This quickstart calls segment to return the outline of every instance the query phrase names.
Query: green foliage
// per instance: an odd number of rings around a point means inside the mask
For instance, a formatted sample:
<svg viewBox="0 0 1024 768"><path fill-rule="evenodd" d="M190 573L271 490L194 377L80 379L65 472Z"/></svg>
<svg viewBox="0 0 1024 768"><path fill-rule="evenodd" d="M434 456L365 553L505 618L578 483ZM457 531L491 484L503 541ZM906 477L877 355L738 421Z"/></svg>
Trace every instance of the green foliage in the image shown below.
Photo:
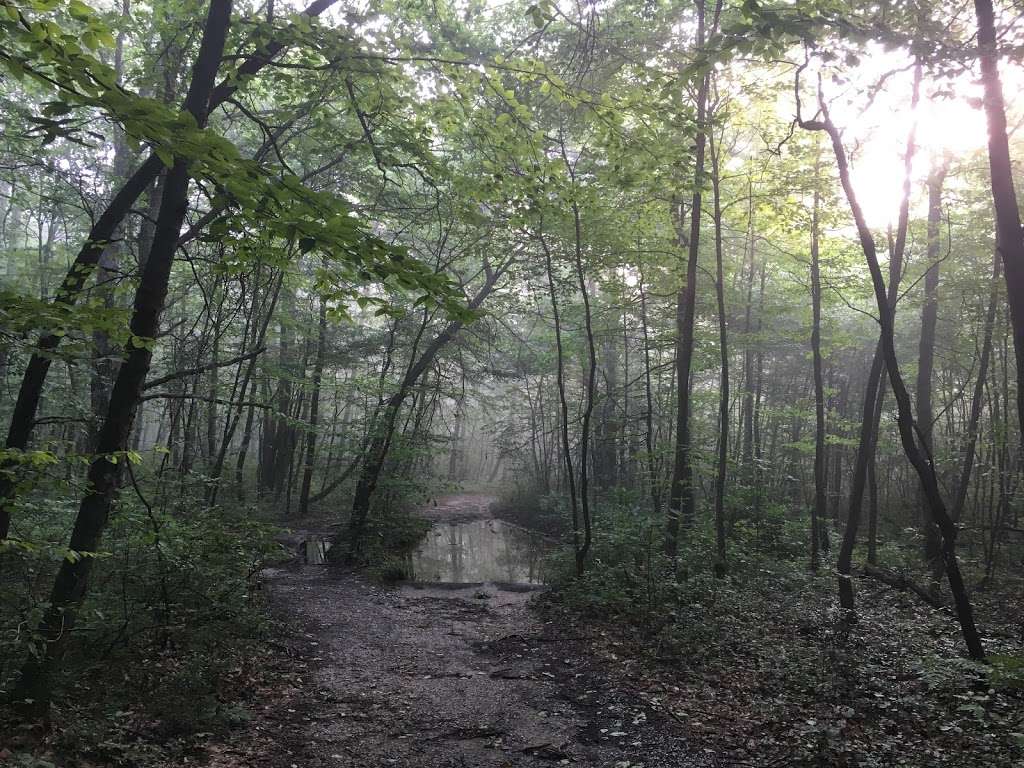
<svg viewBox="0 0 1024 768"><path fill-rule="evenodd" d="M1024 656L1003 654L992 654L987 659L989 665L988 671L989 679L994 686L1024 689Z"/></svg>
<svg viewBox="0 0 1024 768"><path fill-rule="evenodd" d="M571 528L570 516L564 496L555 494L545 494L540 490L532 486L517 486L503 494L491 509L492 513L499 518L504 519L526 528L539 531L552 536L566 536Z"/></svg>
<svg viewBox="0 0 1024 768"><path fill-rule="evenodd" d="M62 732L63 748L75 753L79 744L95 744L110 765L126 765L154 751L153 743L234 726L246 718L225 682L249 667L245 659L265 637L269 626L259 585L259 570L285 555L275 540L278 530L254 519L250 508L204 508L188 488L173 506L152 509L128 495L119 504L101 552L95 554L95 586L78 615L75 631L90 640L74 646L64 663L61 681L62 704L69 727ZM74 504L23 506L18 510L25 535L15 550L3 553L3 579L0 585L0 689L8 690L24 657L43 650L33 631L46 607L17 586L26 581L44 588L64 555L62 544Z"/></svg>
<svg viewBox="0 0 1024 768"><path fill-rule="evenodd" d="M367 527L364 560L385 580L394 581L397 573L404 573L404 558L414 550L430 527L430 523L419 516L402 509L394 509L387 511L380 511L371 517Z"/></svg>
<svg viewBox="0 0 1024 768"><path fill-rule="evenodd" d="M956 653L955 628L946 616L883 585L866 580L859 583L860 619L851 626L834 607L832 573L810 574L802 564L765 553L757 536L730 539L730 572L722 579L712 573L714 542L712 532L701 527L689 531L677 564L662 557L659 522L627 509L601 508L596 526L593 565L581 579L573 576L571 552L565 549L558 588L544 603L549 619L600 639L589 648L611 667L628 658L629 681L646 691L655 691L659 706L673 711L714 752L769 759L784 753L787 765L960 766L967 752L995 765L1013 765L1022 755L1019 738L1020 658L993 654L991 667L964 659ZM924 749L928 758L914 757Z"/></svg>

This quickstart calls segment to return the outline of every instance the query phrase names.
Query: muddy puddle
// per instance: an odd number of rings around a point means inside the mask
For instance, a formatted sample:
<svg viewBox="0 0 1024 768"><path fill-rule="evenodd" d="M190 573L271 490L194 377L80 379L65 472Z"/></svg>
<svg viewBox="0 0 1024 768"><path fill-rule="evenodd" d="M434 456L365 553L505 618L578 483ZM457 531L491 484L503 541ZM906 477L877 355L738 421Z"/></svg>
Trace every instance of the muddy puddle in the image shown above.
<svg viewBox="0 0 1024 768"><path fill-rule="evenodd" d="M545 584L544 559L552 547L542 535L497 519L476 520L435 523L406 562L406 577L409 581L444 584L466 584L489 583L536 586ZM306 538L300 545L299 552L304 563L311 565L324 564L331 540L323 537Z"/></svg>
<svg viewBox="0 0 1024 768"><path fill-rule="evenodd" d="M497 519L486 519L435 524L411 557L409 578L414 581L452 584L488 582L514 584L540 585L545 582L544 557L550 549L548 542L538 534Z"/></svg>

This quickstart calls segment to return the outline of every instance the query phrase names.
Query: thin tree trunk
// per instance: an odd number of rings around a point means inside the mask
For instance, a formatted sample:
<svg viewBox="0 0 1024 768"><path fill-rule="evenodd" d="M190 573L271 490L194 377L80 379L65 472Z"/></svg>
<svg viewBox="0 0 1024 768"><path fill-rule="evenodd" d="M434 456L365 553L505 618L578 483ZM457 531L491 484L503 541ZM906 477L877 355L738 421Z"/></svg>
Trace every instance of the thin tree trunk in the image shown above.
<svg viewBox="0 0 1024 768"><path fill-rule="evenodd" d="M958 524L962 518L974 462L980 421L984 403L984 392L991 353L994 326L999 300L1000 258L997 252L993 259L993 275L982 335L982 344L979 358L977 376L972 397L970 413L966 430L966 442L963 461L950 514L953 521Z"/></svg>
<svg viewBox="0 0 1024 768"><path fill-rule="evenodd" d="M820 165L820 150L816 150L815 158L813 202L811 224L810 260L810 272L812 307L812 323L811 340L815 403L814 503L811 507L811 520L810 567L815 573L820 566L819 548L821 541L822 522L827 516L826 427L825 399L821 349L821 293L819 253Z"/></svg>
<svg viewBox="0 0 1024 768"><path fill-rule="evenodd" d="M207 467L212 466L218 453L216 439L218 419L217 401L219 397L219 378L220 340L222 323L220 307L215 310L211 344L211 360L212 366L209 372L209 402L206 415L206 443Z"/></svg>
<svg viewBox="0 0 1024 768"><path fill-rule="evenodd" d="M754 356L751 339L753 331L752 321L753 293L756 272L755 265L754 200L752 188L752 179L748 177L747 245L749 256L747 275L744 332L745 339L744 354L744 389L741 420L743 425L742 444L742 465L746 473L752 473L754 461L754 388L755 384L754 363Z"/></svg>
<svg viewBox="0 0 1024 768"><path fill-rule="evenodd" d="M221 478L226 457L242 414L247 393L258 363L259 355L253 355L239 381L236 374L239 407L237 412L232 418L230 413L223 433L217 458L210 473L212 480L208 494L208 503L212 505L216 504L219 491ZM273 283L270 301L252 347L257 351L263 349L267 332L277 304L285 274L281 272ZM236 476L240 485L242 473L251 436L252 420L252 407L250 413L236 465ZM258 490L262 488L262 465L257 483Z"/></svg>
<svg viewBox="0 0 1024 768"><path fill-rule="evenodd" d="M578 575L582 575L592 539L589 491L589 475L588 454L590 438L590 427L594 404L596 381L596 353L593 332L589 293L586 283L582 260L581 220L578 205L574 200L572 206L574 226L574 251L576 272L584 309L584 328L587 341L588 357L585 404L583 413L580 437L580 478L579 489L581 520L583 527L583 539L576 553L576 567Z"/></svg>
<svg viewBox="0 0 1024 768"><path fill-rule="evenodd" d="M721 196L720 189L720 160L716 143L712 133L709 138L712 168L713 210L716 275L715 287L719 330L720 365L719 416L719 433L715 488L714 515L716 542L716 559L714 570L718 577L724 576L727 570L727 561L724 506L729 442L730 391L728 333L724 287Z"/></svg>
<svg viewBox="0 0 1024 768"><path fill-rule="evenodd" d="M582 575L581 563L580 520L576 482L568 424L568 405L565 382L564 361L564 347L562 337L561 322L553 273L552 255L542 232L539 239L544 252L547 279L555 329L557 370L556 377L560 406L560 431L562 447L562 454L569 494L575 559L578 577Z"/></svg>
<svg viewBox="0 0 1024 768"><path fill-rule="evenodd" d="M695 177L691 204L689 236L684 243L688 248L686 276L677 298L676 322L678 335L676 361L678 387L676 441L665 540L665 554L674 559L678 556L680 524L686 527L692 526L696 503L693 479L691 435L691 375L694 346L694 330L696 287L705 167L705 153L707 138L707 118L710 75L705 74L700 83L697 95L697 130L695 154ZM705 0L697 0L697 26L696 47L702 49L705 42ZM677 203L677 227L681 234L684 226L681 203ZM723 0L716 0L712 29L716 27Z"/></svg>
<svg viewBox="0 0 1024 768"><path fill-rule="evenodd" d="M873 451L869 459L868 472L869 513L868 526L867 561L868 565L877 565L878 520L879 515L877 471L877 453ZM884 397L884 390L879 390L879 401Z"/></svg>
<svg viewBox="0 0 1024 768"><path fill-rule="evenodd" d="M875 415L881 376L886 364L884 347L886 340L880 337L872 363L865 393L859 444L855 462L847 520L837 562L838 585L841 608L851 612L855 609L852 577L852 558L859 526L869 461L874 451L878 435L878 425ZM909 218L909 205L912 162L916 147L916 118L911 126L907 141L904 162L904 174L897 232L890 259L890 280L880 312L884 317L880 321L884 335L886 323L893 320ZM833 137L827 118L825 123L813 121L807 125L820 126L830 136L838 163L842 166L845 161L845 152L838 138ZM911 112L916 115L923 70L919 62L915 68L911 108ZM867 229L871 246L874 250L874 240ZM851 186L846 197L850 198L854 195ZM856 200L850 199L851 209L857 205ZM824 106L819 87L819 102ZM853 215L860 216L859 206ZM840 149L843 153L840 161Z"/></svg>
<svg viewBox="0 0 1024 768"><path fill-rule="evenodd" d="M942 208L942 189L950 161L948 157L931 172L928 180L929 202L927 222L927 267L924 280L924 302L922 307L917 379L916 384L917 406L917 418L922 446L929 455L934 455L933 434L932 379L934 366L935 341L938 311L938 292L940 276L940 231ZM926 563L941 562L941 538L927 510L927 501L921 497L921 526L924 544L923 554Z"/></svg>
<svg viewBox="0 0 1024 768"><path fill-rule="evenodd" d="M463 319L456 319L449 322L410 365L397 391L389 397L372 425L367 449L364 453L353 499L347 534L347 547L335 546L330 551L336 553L331 559L341 559L351 563L357 561L362 551L362 540L372 500L390 448L399 411L409 392L432 363L440 350L456 337L464 324ZM511 264L511 258L495 269L485 265L486 278L483 285L468 303L468 310L476 310L496 287L501 277ZM335 539L335 544L340 544L340 536Z"/></svg>
<svg viewBox="0 0 1024 768"><path fill-rule="evenodd" d="M298 512L299 517L303 517L308 514L311 483L314 466L322 379L326 346L327 322L327 311L326 300L321 296L319 315L319 330L316 354L313 373L308 432L305 454L305 460Z"/></svg>
<svg viewBox="0 0 1024 768"><path fill-rule="evenodd" d="M638 288L640 300L641 324L643 338L645 398L646 405L645 414L645 444L647 455L647 462L652 510L655 515L661 515L661 505L659 467L655 451L656 445L654 427L654 401L652 390L651 361L649 331L647 313L646 292L643 273L640 269L638 283Z"/></svg>
<svg viewBox="0 0 1024 768"><path fill-rule="evenodd" d="M754 369L755 379L752 416L752 442L755 483L759 483L761 475L761 461L763 457L763 447L761 431L761 409L763 400L764 368L764 355L761 337L764 325L765 294L766 280L766 264L762 262L759 272L759 284L757 316L755 330L755 335L757 339L756 351L754 357ZM759 504L760 494L759 490L757 498Z"/></svg>

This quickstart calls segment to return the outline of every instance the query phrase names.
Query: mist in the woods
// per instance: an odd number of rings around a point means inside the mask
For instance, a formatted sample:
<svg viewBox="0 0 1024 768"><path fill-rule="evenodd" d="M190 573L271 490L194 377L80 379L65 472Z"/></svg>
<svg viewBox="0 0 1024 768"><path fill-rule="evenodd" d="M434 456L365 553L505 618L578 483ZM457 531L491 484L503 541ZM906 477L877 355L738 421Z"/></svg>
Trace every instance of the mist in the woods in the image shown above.
<svg viewBox="0 0 1024 768"><path fill-rule="evenodd" d="M22 768L207 766L211 768L500 768L569 764L605 768L827 768L1024 766L1024 235L1020 206L1024 17L1011 1L728 0L571 2L567 0L0 0L0 450L0 765Z"/></svg>

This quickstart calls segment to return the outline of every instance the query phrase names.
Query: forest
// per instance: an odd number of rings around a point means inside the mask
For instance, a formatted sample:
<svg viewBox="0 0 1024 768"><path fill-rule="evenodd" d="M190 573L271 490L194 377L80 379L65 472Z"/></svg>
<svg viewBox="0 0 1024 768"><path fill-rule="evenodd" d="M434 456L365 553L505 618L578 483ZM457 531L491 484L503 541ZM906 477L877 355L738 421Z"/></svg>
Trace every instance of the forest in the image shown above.
<svg viewBox="0 0 1024 768"><path fill-rule="evenodd" d="M569 765L615 768L1024 766L1024 228L1015 184L1024 181L1024 5L1002 0L0 0L0 426L0 733L0 765L21 768L207 766L211 768L494 768Z"/></svg>

